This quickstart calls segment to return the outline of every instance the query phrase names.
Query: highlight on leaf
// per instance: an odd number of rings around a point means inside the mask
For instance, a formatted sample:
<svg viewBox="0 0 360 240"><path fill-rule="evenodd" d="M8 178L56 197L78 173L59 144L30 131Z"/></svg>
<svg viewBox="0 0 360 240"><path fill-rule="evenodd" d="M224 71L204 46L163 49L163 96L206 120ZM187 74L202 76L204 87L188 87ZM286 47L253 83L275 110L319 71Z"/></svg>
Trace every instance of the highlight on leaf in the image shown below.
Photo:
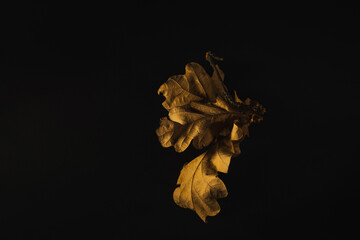
<svg viewBox="0 0 360 240"><path fill-rule="evenodd" d="M191 143L195 149L201 149L212 144L209 149L184 166L180 173L173 196L174 201L178 206L194 210L205 223L207 216L214 216L221 211L217 199L226 197L228 193L225 185L218 176L218 172L227 173L231 158L240 155L239 143L249 134L248 128L250 124L260 122L265 111L264 107L257 102L249 99L241 101L234 90L234 96L230 95L224 83L224 74L215 61L224 60L215 56L210 52L206 52L206 59L214 70L211 76L207 73L201 65L192 62L185 65L185 74L172 76L159 88L158 93L166 97L162 105L169 112L167 117L160 118L160 126L156 131L160 144L164 147L174 147L176 152L184 152Z"/></svg>

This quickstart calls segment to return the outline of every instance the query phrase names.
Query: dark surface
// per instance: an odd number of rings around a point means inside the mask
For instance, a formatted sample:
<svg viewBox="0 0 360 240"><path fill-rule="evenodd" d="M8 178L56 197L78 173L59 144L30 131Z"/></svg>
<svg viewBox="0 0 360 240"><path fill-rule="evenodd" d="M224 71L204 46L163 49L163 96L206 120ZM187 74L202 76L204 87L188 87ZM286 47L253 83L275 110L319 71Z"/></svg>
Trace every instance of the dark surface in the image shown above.
<svg viewBox="0 0 360 240"><path fill-rule="evenodd" d="M30 4L13 8L17 11L2 29L0 92L0 135L1 239L116 239L139 238L144 234L151 236L236 236L254 239L266 239L273 237L293 239L311 236L327 239L341 239L344 234L357 234L359 209L359 176L357 127L359 114L359 38L355 31L357 19L353 10L340 9L335 16L336 21L307 24L279 23L226 23L204 22L189 24L150 23L146 21L129 24L116 15L111 7L93 5L74 7ZM167 115L161 104L164 99L156 94L158 87L172 75L183 74L185 64L193 60L210 69L203 55L208 49L225 59L222 65L226 83L231 90L236 89L240 98L250 97L262 103L268 110L262 123L250 128L250 137L241 144L242 154L232 160L228 174L220 176L228 187L229 197L219 200L222 209L219 215L209 218L207 225L193 212L176 206L171 197L182 165L201 153L190 148L182 154L161 147L155 134L160 117Z"/></svg>

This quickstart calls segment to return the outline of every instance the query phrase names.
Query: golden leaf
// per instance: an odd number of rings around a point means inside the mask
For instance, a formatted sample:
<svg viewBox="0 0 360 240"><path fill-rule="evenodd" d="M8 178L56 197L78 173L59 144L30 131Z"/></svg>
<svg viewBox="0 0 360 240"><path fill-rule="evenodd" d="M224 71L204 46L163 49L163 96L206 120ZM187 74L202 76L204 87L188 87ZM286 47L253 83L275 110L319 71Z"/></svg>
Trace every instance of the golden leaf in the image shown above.
<svg viewBox="0 0 360 240"><path fill-rule="evenodd" d="M216 97L223 91L223 87L221 83L216 76L210 77L203 68L203 67L196 63L192 62L185 65L185 75L176 75L169 78L168 81L159 87L158 94L163 94L166 99L163 103L164 108L168 110L174 107L183 106L188 104L193 101L199 101L204 100L212 102L215 101Z"/></svg>
<svg viewBox="0 0 360 240"><path fill-rule="evenodd" d="M208 152L202 154L183 167L177 182L180 186L176 188L173 194L173 198L176 204L184 208L188 208L195 211L205 223L207 216L215 216L220 210L220 206L216 200L217 198L226 197L228 193L224 184L216 175L211 173L206 165L208 162L209 156Z"/></svg>
<svg viewBox="0 0 360 240"><path fill-rule="evenodd" d="M224 139L217 141L215 145L206 152L202 154L189 163L184 166L180 173L177 183L179 186L174 190L173 197L175 203L184 208L188 208L195 211L204 222L206 222L206 217L215 215L220 211L220 207L216 199L226 197L228 193L224 183L217 177L217 172L227 173L231 158L233 156L240 154L239 143L238 141L232 141L228 138Z"/></svg>
<svg viewBox="0 0 360 240"><path fill-rule="evenodd" d="M185 150L189 145L192 140L193 142L193 146L198 149L208 146L224 127L231 127L231 125L235 119L239 118L239 113L234 111L228 111L210 103L206 104L192 102L192 103L186 106L172 108L169 112L169 117L171 121L185 126L184 132L178 136L177 140L174 145L176 151L181 152Z"/></svg>
<svg viewBox="0 0 360 240"><path fill-rule="evenodd" d="M162 105L169 111L168 117L161 118L159 127L156 131L159 141L163 147L174 147L175 151L182 152L187 149L191 142L197 150L207 146L213 142L212 146L205 152L183 167L177 182L178 186L173 193L174 200L177 205L194 210L205 223L207 216L215 216L221 209L216 199L227 197L227 190L224 184L217 176L218 172L227 173L231 158L240 154L239 144L249 133L248 128L251 123L261 121L265 110L258 102L247 99L242 102L234 91L234 98L228 94L227 88L223 85L224 74L214 60L223 60L207 52L206 57L213 69L211 78L198 63L190 63L186 65L184 75L171 76L158 90L158 94L162 94L166 98Z"/></svg>

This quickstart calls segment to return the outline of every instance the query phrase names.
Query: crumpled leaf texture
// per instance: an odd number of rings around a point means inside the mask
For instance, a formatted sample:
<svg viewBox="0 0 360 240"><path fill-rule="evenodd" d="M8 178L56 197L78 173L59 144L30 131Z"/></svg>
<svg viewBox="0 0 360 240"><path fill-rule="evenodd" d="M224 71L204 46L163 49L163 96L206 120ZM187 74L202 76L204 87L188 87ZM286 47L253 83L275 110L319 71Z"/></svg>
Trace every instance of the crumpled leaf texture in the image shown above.
<svg viewBox="0 0 360 240"><path fill-rule="evenodd" d="M209 145L216 136L227 130L230 131L230 129L226 129L227 126L230 127L234 120L238 118L239 114L236 112L231 112L226 109L220 107L222 106L215 101L214 105L193 102L184 107L175 107L169 110L169 116L170 120L166 117L161 119L159 127L156 132L163 147L168 147L173 146L177 152L183 152L189 146L192 141L194 147L200 149Z"/></svg>
<svg viewBox="0 0 360 240"><path fill-rule="evenodd" d="M197 150L214 143L208 150L184 166L177 181L178 186L173 193L173 198L176 204L184 208L194 210L205 223L207 216L215 216L221 209L216 199L226 197L228 193L225 184L217 176L219 171L227 174L231 158L240 154L239 144L248 134L248 127L251 121L246 115L242 114L234 104L226 100L224 93L226 89L223 84L224 74L217 65L212 65L214 71L211 77L199 64L191 62L185 66L185 74L170 77L167 82L160 86L158 93L166 97L162 105L169 112L168 117L160 118L160 126L156 131L159 141L163 147L174 147L175 151L182 152L186 150L191 143ZM242 105L242 102L235 93L234 101Z"/></svg>
<svg viewBox="0 0 360 240"><path fill-rule="evenodd" d="M172 108L186 105L194 101L208 100L212 102L215 101L216 97L221 94L223 90L223 86L221 82L215 77L210 77L203 68L203 67L196 63L192 62L185 66L185 75L178 75L170 77L167 82L160 86L158 93L159 95L161 93L166 99L163 103L164 108L168 110Z"/></svg>

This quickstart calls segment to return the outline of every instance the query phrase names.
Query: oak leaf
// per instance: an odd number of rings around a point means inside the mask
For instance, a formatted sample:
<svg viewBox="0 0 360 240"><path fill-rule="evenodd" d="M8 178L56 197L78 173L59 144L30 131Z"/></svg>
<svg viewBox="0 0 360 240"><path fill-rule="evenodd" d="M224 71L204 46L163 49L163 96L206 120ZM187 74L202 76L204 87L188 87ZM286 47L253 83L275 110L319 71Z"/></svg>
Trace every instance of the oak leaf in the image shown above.
<svg viewBox="0 0 360 240"><path fill-rule="evenodd" d="M178 75L170 77L167 82L160 86L157 94L162 94L166 99L163 103L164 108L168 110L174 107L183 106L193 101L201 101L203 100L213 102L216 98L223 90L223 85L216 76L210 77L203 68L203 67L196 63L192 62L185 65L185 75Z"/></svg>
<svg viewBox="0 0 360 240"><path fill-rule="evenodd" d="M235 92L233 98L228 92L226 87L223 83L224 79L224 74L214 60L222 60L207 52L206 57L213 69L212 76L208 75L204 69L197 63L190 63L185 65L185 74L173 76L160 86L158 93L166 97L162 105L169 111L168 117L160 118L160 126L156 131L159 141L163 147L174 147L175 151L182 152L186 150L191 142L196 149L200 149L214 143L208 150L184 166L177 181L178 186L173 193L173 198L176 204L182 207L194 210L205 223L207 216L215 216L221 209L216 199L228 196L228 192L222 180L217 175L219 171L227 174L231 158L240 154L239 143L249 134L248 127L255 120L260 121L265 110L262 106L255 101L248 99L244 101L240 100Z"/></svg>

